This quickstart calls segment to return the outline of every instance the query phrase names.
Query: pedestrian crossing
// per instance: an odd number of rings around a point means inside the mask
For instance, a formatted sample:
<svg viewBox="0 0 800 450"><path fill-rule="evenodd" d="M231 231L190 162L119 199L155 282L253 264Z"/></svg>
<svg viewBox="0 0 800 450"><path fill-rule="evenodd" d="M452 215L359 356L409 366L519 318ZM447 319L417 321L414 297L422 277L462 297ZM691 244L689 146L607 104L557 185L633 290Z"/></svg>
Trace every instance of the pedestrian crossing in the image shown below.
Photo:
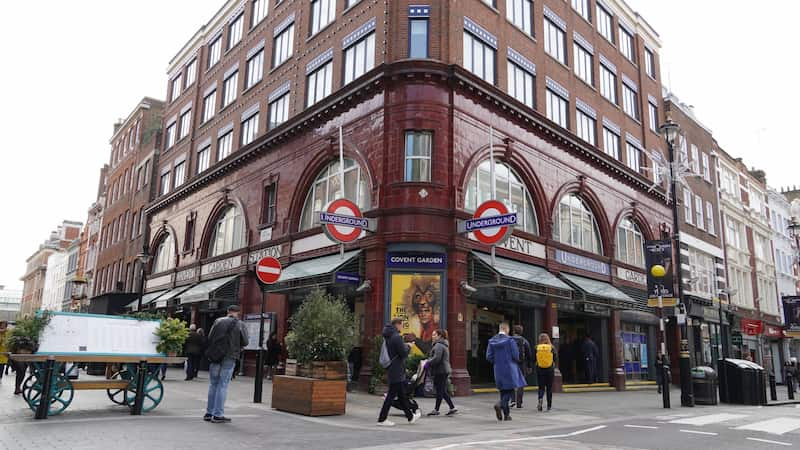
<svg viewBox="0 0 800 450"><path fill-rule="evenodd" d="M763 417L746 414L718 413L713 414L694 416L686 416L667 421L668 424L687 425L697 427L720 425L728 427L735 430L741 430L762 432L777 435L783 435L800 429L800 416L788 417L776 417L764 420Z"/></svg>

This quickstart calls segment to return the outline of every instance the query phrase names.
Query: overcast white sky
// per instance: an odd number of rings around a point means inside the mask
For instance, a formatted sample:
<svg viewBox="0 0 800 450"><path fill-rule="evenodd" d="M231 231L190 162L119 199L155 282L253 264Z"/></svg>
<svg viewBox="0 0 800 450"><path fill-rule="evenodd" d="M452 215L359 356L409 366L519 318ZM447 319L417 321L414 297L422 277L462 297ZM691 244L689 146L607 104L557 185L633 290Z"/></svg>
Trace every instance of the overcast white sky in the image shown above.
<svg viewBox="0 0 800 450"><path fill-rule="evenodd" d="M194 32L216 12L224 0L56 1L4 3L0 15L0 48L4 61L0 84L4 89L0 111L0 134L3 140L0 190L6 219L0 222L0 284L21 289L20 277L25 271L25 260L63 219L85 221L88 208L95 198L100 166L110 157L108 143L115 119L125 117L144 95L165 98L167 63ZM800 91L797 87L796 18L800 13L800 2L765 0L755 3L742 0L627 0L658 32L663 40L662 59L663 80L684 102L694 105L701 121L711 128L720 144L731 154L743 157L748 165L765 169L771 186L800 184L797 173L800 160L796 140L796 105L800 104Z"/></svg>

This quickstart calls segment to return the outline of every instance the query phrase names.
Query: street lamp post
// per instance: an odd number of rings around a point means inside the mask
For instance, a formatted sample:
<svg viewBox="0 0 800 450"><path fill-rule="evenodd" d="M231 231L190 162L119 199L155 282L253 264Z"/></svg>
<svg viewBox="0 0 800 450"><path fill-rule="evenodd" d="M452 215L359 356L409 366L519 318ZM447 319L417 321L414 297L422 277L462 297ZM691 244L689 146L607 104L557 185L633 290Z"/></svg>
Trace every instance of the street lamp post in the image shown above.
<svg viewBox="0 0 800 450"><path fill-rule="evenodd" d="M660 348L661 366L659 367L661 379L662 402L664 408L670 408L669 377L669 369L666 347L667 337L665 323L665 314L663 304L663 277L667 274L665 269L661 264L657 264L650 267L650 272L653 277L659 280L659 284L656 286L658 297L658 307L660 311L660 331L662 335L662 340Z"/></svg>
<svg viewBox="0 0 800 450"><path fill-rule="evenodd" d="M144 282L146 267L149 262L152 256L148 254L148 248L146 244L145 244L141 253L136 256L136 260L140 263L140 274L138 292L138 297L137 312L141 312L142 308L142 304L144 287Z"/></svg>
<svg viewBox="0 0 800 450"><path fill-rule="evenodd" d="M678 297L682 305L684 301L680 257L680 246L679 219L677 201L677 191L678 181L676 175L675 141L681 128L668 116L666 121L660 128L668 147L668 155L672 198L673 240L677 252L676 276L678 287ZM679 361L681 396L681 406L694 407L693 389L691 382L691 364L688 341L688 333L686 321L680 327L680 346Z"/></svg>

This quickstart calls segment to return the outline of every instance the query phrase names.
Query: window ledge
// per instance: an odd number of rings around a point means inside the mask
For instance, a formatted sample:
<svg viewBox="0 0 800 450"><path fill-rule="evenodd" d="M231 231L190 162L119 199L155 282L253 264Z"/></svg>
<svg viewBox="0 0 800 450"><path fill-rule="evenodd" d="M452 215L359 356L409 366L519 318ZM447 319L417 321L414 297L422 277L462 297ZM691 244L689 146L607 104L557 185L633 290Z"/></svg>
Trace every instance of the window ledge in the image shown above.
<svg viewBox="0 0 800 450"><path fill-rule="evenodd" d="M491 5L487 3L482 0L479 0L480 3L487 8L499 15L499 11L496 7Z"/></svg>
<svg viewBox="0 0 800 450"><path fill-rule="evenodd" d="M226 56L237 48L241 43L243 39L239 38L241 39L235 44L231 47L224 51L223 56Z"/></svg>
<svg viewBox="0 0 800 450"><path fill-rule="evenodd" d="M244 89L241 93L241 95L242 97L252 91L257 87L260 85L263 80L263 76L262 75L262 79L256 82L250 86Z"/></svg>
<svg viewBox="0 0 800 450"><path fill-rule="evenodd" d="M515 29L519 32L526 37L530 39L534 42L536 42L535 35L535 34L532 28L531 34L525 31L506 17L505 19L508 24L509 24Z"/></svg>
<svg viewBox="0 0 800 450"><path fill-rule="evenodd" d="M553 61L557 63L559 65L571 72L571 68L566 64L561 61L560 61L555 57L550 54L546 51L544 53ZM565 50L565 54L566 56L566 52Z"/></svg>
<svg viewBox="0 0 800 450"><path fill-rule="evenodd" d="M577 79L583 84L587 87L591 89L597 93L597 88L590 84L584 80L579 76L576 73L575 75L576 79Z"/></svg>
<svg viewBox="0 0 800 450"><path fill-rule="evenodd" d="M291 61L294 55L292 52L292 54L288 56L285 60L281 62L277 65L273 67L269 70L268 75L272 74L280 69L290 61Z"/></svg>

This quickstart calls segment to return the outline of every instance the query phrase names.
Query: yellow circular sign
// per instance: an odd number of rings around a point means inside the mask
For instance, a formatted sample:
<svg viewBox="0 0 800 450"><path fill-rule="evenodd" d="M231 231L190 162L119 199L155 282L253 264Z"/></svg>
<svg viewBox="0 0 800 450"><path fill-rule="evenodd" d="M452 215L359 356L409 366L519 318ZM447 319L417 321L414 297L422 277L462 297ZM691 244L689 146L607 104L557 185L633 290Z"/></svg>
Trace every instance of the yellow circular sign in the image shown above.
<svg viewBox="0 0 800 450"><path fill-rule="evenodd" d="M650 271L651 275L657 278L665 277L666 273L666 272L665 268L661 265L656 264L651 267Z"/></svg>

